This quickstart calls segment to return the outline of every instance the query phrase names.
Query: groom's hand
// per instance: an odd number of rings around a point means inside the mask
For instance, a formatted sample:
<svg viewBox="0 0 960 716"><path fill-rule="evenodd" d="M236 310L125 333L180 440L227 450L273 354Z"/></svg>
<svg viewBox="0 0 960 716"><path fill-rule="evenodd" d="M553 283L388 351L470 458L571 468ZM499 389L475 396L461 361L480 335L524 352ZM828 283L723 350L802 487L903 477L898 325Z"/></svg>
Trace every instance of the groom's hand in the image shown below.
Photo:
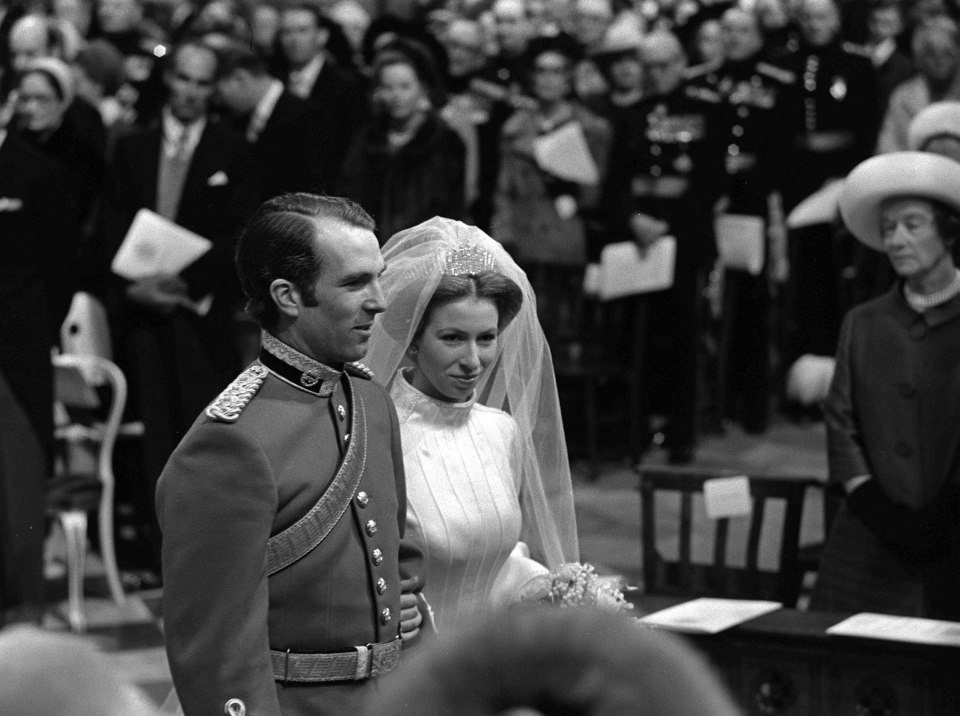
<svg viewBox="0 0 960 716"><path fill-rule="evenodd" d="M423 619L418 603L417 593L410 591L402 591L410 588L417 579L410 579L401 581L401 594L400 635L405 643L411 641L419 634Z"/></svg>

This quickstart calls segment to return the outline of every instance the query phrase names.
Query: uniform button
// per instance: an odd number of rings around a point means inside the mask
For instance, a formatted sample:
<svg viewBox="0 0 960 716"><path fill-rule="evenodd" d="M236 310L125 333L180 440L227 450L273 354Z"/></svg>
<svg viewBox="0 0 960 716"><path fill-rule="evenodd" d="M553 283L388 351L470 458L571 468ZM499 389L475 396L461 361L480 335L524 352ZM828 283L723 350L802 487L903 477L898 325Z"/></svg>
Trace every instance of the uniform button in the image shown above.
<svg viewBox="0 0 960 716"><path fill-rule="evenodd" d="M371 552L372 560L374 565L379 566L383 561L383 554L381 548L376 548Z"/></svg>
<svg viewBox="0 0 960 716"><path fill-rule="evenodd" d="M344 421L346 417L346 411L344 405L337 405L337 414L340 420Z"/></svg>
<svg viewBox="0 0 960 716"><path fill-rule="evenodd" d="M655 165L650 168L650 175L654 177L659 177L662 172L660 166Z"/></svg>
<svg viewBox="0 0 960 716"><path fill-rule="evenodd" d="M344 436L344 443L348 443L350 439L350 433L345 433Z"/></svg>
<svg viewBox="0 0 960 716"><path fill-rule="evenodd" d="M914 453L914 451L912 447L904 442L898 441L894 448L894 452L898 457L906 459L912 457Z"/></svg>
<svg viewBox="0 0 960 716"><path fill-rule="evenodd" d="M655 144L650 147L650 153L654 156L660 156L662 153L662 148L658 145Z"/></svg>
<svg viewBox="0 0 960 716"><path fill-rule="evenodd" d="M376 589L378 594L382 594L386 591L387 587L387 583L385 579L381 577L377 581L376 585Z"/></svg>
<svg viewBox="0 0 960 716"><path fill-rule="evenodd" d="M369 495L364 491L359 491L356 496L356 500L359 507L364 508L369 504Z"/></svg>
<svg viewBox="0 0 960 716"><path fill-rule="evenodd" d="M743 127L739 125L734 125L732 128L732 132L734 136L738 137L742 137L744 133Z"/></svg>
<svg viewBox="0 0 960 716"><path fill-rule="evenodd" d="M901 382L896 384L896 388L900 396L906 399L913 399L916 395L916 388L905 382Z"/></svg>
<svg viewBox="0 0 960 716"><path fill-rule="evenodd" d="M385 625L389 623L392 619L392 613L389 608L385 608L381 610L380 617L381 623Z"/></svg>
<svg viewBox="0 0 960 716"><path fill-rule="evenodd" d="M749 108L742 105L737 108L737 113L738 117L744 118L749 116Z"/></svg>
<svg viewBox="0 0 960 716"><path fill-rule="evenodd" d="M727 149L728 154L731 156L737 156L740 152L740 147L736 144L730 144Z"/></svg>
<svg viewBox="0 0 960 716"><path fill-rule="evenodd" d="M370 520L366 522L365 527L366 534L369 536L373 536L377 532L378 528L377 524L375 520Z"/></svg>
<svg viewBox="0 0 960 716"><path fill-rule="evenodd" d="M225 702L223 712L226 716L246 716L246 709L245 704L241 699L233 698Z"/></svg>

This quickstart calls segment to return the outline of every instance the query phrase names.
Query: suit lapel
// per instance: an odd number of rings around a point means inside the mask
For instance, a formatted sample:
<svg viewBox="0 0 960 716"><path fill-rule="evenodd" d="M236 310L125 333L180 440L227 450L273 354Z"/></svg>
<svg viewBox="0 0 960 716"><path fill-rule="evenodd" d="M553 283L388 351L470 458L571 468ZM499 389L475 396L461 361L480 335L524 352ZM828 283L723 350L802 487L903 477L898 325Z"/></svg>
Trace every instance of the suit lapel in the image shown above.
<svg viewBox="0 0 960 716"><path fill-rule="evenodd" d="M143 134L142 143L135 155L139 160L134 162L132 172L139 175L140 184L144 189L144 203L147 208L155 211L157 206L157 199L159 164L163 140L162 131L159 125L154 125Z"/></svg>

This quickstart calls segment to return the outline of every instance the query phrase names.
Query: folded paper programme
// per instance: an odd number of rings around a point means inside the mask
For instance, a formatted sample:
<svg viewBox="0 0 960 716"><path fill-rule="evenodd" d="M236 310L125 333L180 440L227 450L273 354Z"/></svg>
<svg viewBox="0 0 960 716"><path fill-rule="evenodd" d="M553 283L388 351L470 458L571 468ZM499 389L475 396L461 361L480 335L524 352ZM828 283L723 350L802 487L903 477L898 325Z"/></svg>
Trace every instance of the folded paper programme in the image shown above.
<svg viewBox="0 0 960 716"><path fill-rule="evenodd" d="M581 184L594 186L599 183L600 177L598 168L591 154L581 126L576 122L569 122L553 132L537 137L534 141L534 158L541 169L561 179Z"/></svg>
<svg viewBox="0 0 960 716"><path fill-rule="evenodd" d="M176 275L208 251L212 245L210 241L147 209L141 209L135 217L120 248L112 261L111 268L114 273L129 280L136 280L159 274Z"/></svg>
<svg viewBox="0 0 960 716"><path fill-rule="evenodd" d="M960 647L960 623L948 621L871 613L859 613L827 629L827 634L937 645L943 645Z"/></svg>
<svg viewBox="0 0 960 716"><path fill-rule="evenodd" d="M759 275L763 268L765 257L765 221L760 217L731 214L724 214L717 218L715 229L717 246L721 261L726 268L743 270L753 275Z"/></svg>
<svg viewBox="0 0 960 716"><path fill-rule="evenodd" d="M603 300L610 300L624 296L663 290L673 286L676 251L676 241L674 237L667 236L658 240L641 254L634 242L615 242L604 247L598 267L592 271L588 283L595 284L584 288L591 293L595 293Z"/></svg>
<svg viewBox="0 0 960 716"><path fill-rule="evenodd" d="M782 604L774 601L725 599L716 598L700 598L644 616L639 621L646 625L683 632L713 634L782 608Z"/></svg>

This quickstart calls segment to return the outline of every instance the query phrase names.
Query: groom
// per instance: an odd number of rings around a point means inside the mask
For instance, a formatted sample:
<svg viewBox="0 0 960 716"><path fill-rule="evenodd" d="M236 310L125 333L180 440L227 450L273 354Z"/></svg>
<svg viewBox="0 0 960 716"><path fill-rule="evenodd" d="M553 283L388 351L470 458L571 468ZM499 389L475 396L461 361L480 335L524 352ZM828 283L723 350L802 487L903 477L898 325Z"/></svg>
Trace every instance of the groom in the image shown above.
<svg viewBox="0 0 960 716"><path fill-rule="evenodd" d="M157 490L158 515L163 531L164 614L166 646L174 682L186 716L356 713L380 676L396 667L402 646L418 633L421 619L418 602L420 555L402 543L406 500L397 418L387 394L357 360L364 356L375 316L386 308L379 281L384 266L370 216L348 199L289 193L265 202L249 222L237 247L236 263L249 312L264 330L259 358L234 380L195 422L166 465Z"/></svg>

